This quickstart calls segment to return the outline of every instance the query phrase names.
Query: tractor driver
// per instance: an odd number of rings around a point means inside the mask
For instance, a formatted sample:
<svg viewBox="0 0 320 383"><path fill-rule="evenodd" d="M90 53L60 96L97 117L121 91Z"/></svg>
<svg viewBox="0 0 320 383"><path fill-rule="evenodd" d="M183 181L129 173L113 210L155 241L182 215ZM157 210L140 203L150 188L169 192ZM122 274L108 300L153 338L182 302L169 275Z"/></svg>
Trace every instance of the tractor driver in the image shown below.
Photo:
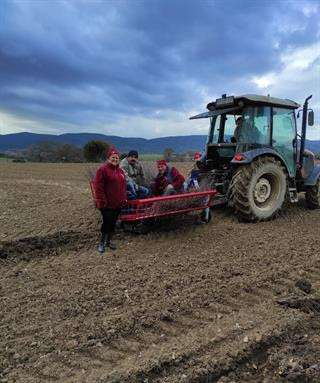
<svg viewBox="0 0 320 383"><path fill-rule="evenodd" d="M252 121L245 121L242 116L241 116L236 119L236 126L234 131L234 135L231 139L232 144L233 143L239 143L237 142L246 143L263 143L265 139L263 135Z"/></svg>
<svg viewBox="0 0 320 383"><path fill-rule="evenodd" d="M234 143L238 142L240 137L240 130L243 122L243 118L241 116L236 119L236 126L235 128L233 137L231 138L231 142Z"/></svg>

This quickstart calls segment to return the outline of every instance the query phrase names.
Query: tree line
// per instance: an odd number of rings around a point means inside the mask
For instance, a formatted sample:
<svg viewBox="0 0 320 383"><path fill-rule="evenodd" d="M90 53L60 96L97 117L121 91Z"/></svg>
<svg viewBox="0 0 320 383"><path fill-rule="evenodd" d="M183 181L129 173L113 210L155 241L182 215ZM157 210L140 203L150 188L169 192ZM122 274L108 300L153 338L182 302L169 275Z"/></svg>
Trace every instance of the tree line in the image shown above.
<svg viewBox="0 0 320 383"><path fill-rule="evenodd" d="M15 157L15 162L23 162L27 161L32 162L90 162L97 162L97 163L105 161L107 152L111 146L111 144L107 142L98 140L93 140L86 143L86 145L82 148L76 146L71 144L67 144L49 141L44 141L30 146L27 150L18 153ZM187 160L193 156L193 152L189 152L182 154L176 154L172 148L166 148L163 153L163 157L168 161L183 161ZM123 153L120 158L122 158L127 154Z"/></svg>
<svg viewBox="0 0 320 383"><path fill-rule="evenodd" d="M54 142L41 142L31 146L27 150L16 157L16 161L25 160L32 162L103 162L106 158L106 152L110 149L111 144L107 142L98 140L89 141L83 148L81 148L71 144L66 144ZM175 161L180 162L192 160L194 153L193 151L188 151L184 153L175 153L172 148L166 148L163 153L163 157L168 161ZM320 153L316 154L316 158L320 161ZM121 159L126 155L122 154Z"/></svg>
<svg viewBox="0 0 320 383"><path fill-rule="evenodd" d="M100 162L104 161L106 157L106 153L110 147L109 143L96 140L98 141L90 141L82 148L69 144L60 143L49 141L44 141L30 146L27 150L17 153L14 159L18 162L30 161L31 162L70 162L74 163L85 162Z"/></svg>

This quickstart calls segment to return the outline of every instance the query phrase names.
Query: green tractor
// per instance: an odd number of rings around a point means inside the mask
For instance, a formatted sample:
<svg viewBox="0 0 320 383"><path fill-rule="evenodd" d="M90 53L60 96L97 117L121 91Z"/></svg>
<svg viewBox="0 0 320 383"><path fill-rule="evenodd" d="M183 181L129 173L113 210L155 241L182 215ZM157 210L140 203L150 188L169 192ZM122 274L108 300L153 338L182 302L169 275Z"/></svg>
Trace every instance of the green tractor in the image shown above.
<svg viewBox="0 0 320 383"><path fill-rule="evenodd" d="M320 208L320 164L317 164L314 154L305 148L307 121L309 126L314 125L314 112L307 107L310 96L305 100L302 110L302 119L301 136L297 131L297 123L301 110L297 111L300 107L299 103L286 99L281 99L268 96L246 95L236 97L224 95L206 106L209 111L192 117L189 119L210 118L210 126L203 164L205 171L202 181L219 191L220 199L219 203L228 203L234 210L240 220L249 221L262 221L271 219L278 213L287 199L292 203L298 202L298 193L305 192L307 206L312 209Z"/></svg>

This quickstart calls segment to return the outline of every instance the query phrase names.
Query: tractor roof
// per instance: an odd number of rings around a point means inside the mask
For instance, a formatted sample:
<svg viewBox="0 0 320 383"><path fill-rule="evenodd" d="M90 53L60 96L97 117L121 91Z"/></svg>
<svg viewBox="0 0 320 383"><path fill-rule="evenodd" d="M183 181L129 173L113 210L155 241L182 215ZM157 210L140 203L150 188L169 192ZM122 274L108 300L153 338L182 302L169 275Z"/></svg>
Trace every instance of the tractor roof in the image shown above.
<svg viewBox="0 0 320 383"><path fill-rule="evenodd" d="M239 105L239 101L243 101L243 105L250 104L261 104L273 106L278 106L293 109L300 107L298 103L288 99L282 99L274 97L249 94L244 94L246 95L223 97L218 99L214 102L210 102L206 107L210 110L215 110L222 106L226 106L228 104L221 102L222 100L234 99L234 105ZM219 104L220 101L221 103L221 106Z"/></svg>
<svg viewBox="0 0 320 383"><path fill-rule="evenodd" d="M245 95L234 97L239 100L242 99L246 101L257 103L261 103L276 106L283 106L287 108L290 108L295 109L300 107L300 105L299 104L289 99L282 99L274 97L266 96L254 95L249 94Z"/></svg>
<svg viewBox="0 0 320 383"><path fill-rule="evenodd" d="M235 96L229 96L223 95L222 98L216 99L216 101L211 102L207 104L207 108L209 112L202 113L189 118L191 119L206 118L225 113L229 114L234 114L244 107L248 105L265 105L281 107L291 109L296 109L301 106L297 103L288 99L283 99L267 96L254 95L250 94Z"/></svg>

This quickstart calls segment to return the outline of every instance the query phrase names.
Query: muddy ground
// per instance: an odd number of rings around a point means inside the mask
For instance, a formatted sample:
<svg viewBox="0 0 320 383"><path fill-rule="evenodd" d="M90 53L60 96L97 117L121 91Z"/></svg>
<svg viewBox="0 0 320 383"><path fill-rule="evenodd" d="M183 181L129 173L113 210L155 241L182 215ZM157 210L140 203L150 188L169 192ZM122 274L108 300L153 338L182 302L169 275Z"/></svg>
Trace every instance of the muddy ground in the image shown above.
<svg viewBox="0 0 320 383"><path fill-rule="evenodd" d="M0 173L0 335L0 382L216 382L320 382L320 331L319 316L320 294L319 211L306 210L302 195L298 205L287 207L275 221L257 224L238 223L229 211L216 207L211 223L199 226L197 218L192 216L161 222L154 231L142 237L120 231L117 236L118 250L99 256L96 251L99 215L93 210L86 174L91 165L1 164Z"/></svg>

